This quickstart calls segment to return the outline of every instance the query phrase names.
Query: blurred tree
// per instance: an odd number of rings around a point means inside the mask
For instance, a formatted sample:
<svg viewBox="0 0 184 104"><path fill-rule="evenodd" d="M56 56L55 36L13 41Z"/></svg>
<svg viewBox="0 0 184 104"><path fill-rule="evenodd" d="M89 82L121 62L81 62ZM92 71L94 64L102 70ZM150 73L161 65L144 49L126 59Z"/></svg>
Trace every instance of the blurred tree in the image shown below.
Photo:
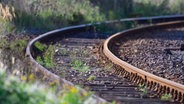
<svg viewBox="0 0 184 104"><path fill-rule="evenodd" d="M133 0L90 0L91 2L92 3L100 8L101 12L105 14L108 19L118 19L122 18L127 17L127 14L129 17L129 13L130 14L132 10Z"/></svg>
<svg viewBox="0 0 184 104"><path fill-rule="evenodd" d="M129 17L131 15L132 11L133 0L122 0L124 1L123 5L124 9L123 7L124 13L125 15Z"/></svg>

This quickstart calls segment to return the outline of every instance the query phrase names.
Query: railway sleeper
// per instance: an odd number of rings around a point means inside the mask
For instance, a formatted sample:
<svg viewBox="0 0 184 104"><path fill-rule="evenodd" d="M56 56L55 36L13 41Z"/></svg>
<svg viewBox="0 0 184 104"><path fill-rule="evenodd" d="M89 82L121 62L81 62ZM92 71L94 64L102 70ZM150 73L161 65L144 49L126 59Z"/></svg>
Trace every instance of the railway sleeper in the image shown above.
<svg viewBox="0 0 184 104"><path fill-rule="evenodd" d="M156 96L160 97L164 94L168 94L170 93L175 101L184 102L184 95L183 93L183 97L181 92L179 93L176 91L175 90L173 94L171 90L170 92L170 88L166 86L163 86L155 82L151 81L152 82L148 81L147 80L145 76L145 79L144 79L136 74L134 73L130 73L126 71L122 70L124 71L124 76L122 76L128 79L132 82L133 82L137 84L142 84L143 86L147 86L147 87L150 91L157 92L154 96L153 94L154 98ZM121 69L118 68L118 74L122 75L122 71L120 72Z"/></svg>
<svg viewBox="0 0 184 104"><path fill-rule="evenodd" d="M142 84L143 86L147 86L150 91L154 91L158 93L156 94L159 98L160 97L164 94L170 94L168 93L172 91L169 91L170 88L166 86L163 86L155 82L151 81L151 82L147 80L147 79L146 75L145 78L143 78L134 73L131 73L123 69L124 73L124 76L123 77L128 79L132 82L136 83L137 84ZM184 97L181 95L183 94L181 94L176 91L173 92L175 93L169 93L173 96L172 97L175 101L184 102ZM115 72L116 72L120 75L122 75L122 69L118 67Z"/></svg>

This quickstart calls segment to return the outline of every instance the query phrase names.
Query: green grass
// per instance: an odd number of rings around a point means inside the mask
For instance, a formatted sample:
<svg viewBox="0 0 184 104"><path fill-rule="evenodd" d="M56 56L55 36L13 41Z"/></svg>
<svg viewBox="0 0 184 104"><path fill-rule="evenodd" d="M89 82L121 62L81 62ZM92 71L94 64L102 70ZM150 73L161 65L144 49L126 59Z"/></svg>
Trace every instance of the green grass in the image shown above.
<svg viewBox="0 0 184 104"><path fill-rule="evenodd" d="M90 81L92 81L96 79L97 78L93 75L90 75L87 80Z"/></svg>
<svg viewBox="0 0 184 104"><path fill-rule="evenodd" d="M148 93L148 90L147 86L141 85L143 84L138 84L138 90L142 92L140 92L141 98Z"/></svg>
<svg viewBox="0 0 184 104"><path fill-rule="evenodd" d="M39 42L36 42L34 45L39 52L40 52L41 56L37 56L36 59L36 61L42 65L43 65L48 68L53 68L55 64L54 62L55 48L53 45L49 45L48 48L46 45Z"/></svg>
<svg viewBox="0 0 184 104"><path fill-rule="evenodd" d="M28 43L28 41L24 39L18 39L20 40L16 40L12 42L10 42L10 49L13 50L18 53L21 52L23 52L25 49Z"/></svg>
<svg viewBox="0 0 184 104"><path fill-rule="evenodd" d="M43 56L44 63L47 68L51 68L54 67L54 59L55 51L55 47L51 45L50 44L47 50L46 50Z"/></svg>
<svg viewBox="0 0 184 104"><path fill-rule="evenodd" d="M10 7L14 6L15 10L11 9L7 12L12 14L11 19L3 19L1 15L0 16L0 34L7 34L13 31L23 32L23 31L27 32L31 32L35 33L40 32L45 32L53 29L74 25L86 23L90 23L88 22L94 23L98 21L102 21L116 19L132 17L151 16L163 15L176 14L183 14L184 9L183 7L184 1L182 0L176 0L172 3L169 3L169 0L159 0L155 1L145 0L134 0L134 2L131 1L133 0L116 1L106 0L108 1L86 0L51 0L53 1L47 0L32 0L28 1L24 0L20 0L22 3L21 9L15 2L9 2L8 5ZM109 28L105 26L104 26L97 27L97 30L101 30L106 31L108 32ZM122 25L120 25L115 27L112 29L120 28L118 31L121 29ZM6 4L5 1L2 1L3 4Z"/></svg>
<svg viewBox="0 0 184 104"><path fill-rule="evenodd" d="M54 94L51 90L46 90L47 88L42 87L44 86L39 86L35 84L34 85L28 84L25 83L20 81L19 79L15 77L10 75L6 75L4 72L0 72L0 103L3 104L41 104L46 103L50 104L56 102L59 104L59 100L54 98L57 97Z"/></svg>
<svg viewBox="0 0 184 104"><path fill-rule="evenodd" d="M24 53L25 51L25 49L28 43L28 40L24 39L20 39L14 40L9 41L7 38L1 38L0 41L0 48L3 49L11 49L9 50L13 53Z"/></svg>
<svg viewBox="0 0 184 104"><path fill-rule="evenodd" d="M86 65L84 65L84 64L81 60L75 59L74 58L70 64L70 66L74 68L74 69L79 71L82 72L89 71L90 69L90 67Z"/></svg>
<svg viewBox="0 0 184 104"><path fill-rule="evenodd" d="M37 83L30 82L26 83L18 78L14 76L5 74L1 68L0 73L0 103L3 104L82 104L87 101L89 100L91 94L87 92L81 92L78 87L64 85L62 90L58 91L56 91L56 89L52 87L49 87L43 84L37 82ZM28 77L33 79L33 75L32 75Z"/></svg>
<svg viewBox="0 0 184 104"><path fill-rule="evenodd" d="M172 100L172 95L170 94L165 94L161 96L161 100L165 100L170 101Z"/></svg>
<svg viewBox="0 0 184 104"><path fill-rule="evenodd" d="M13 32L14 28L14 26L10 21L3 19L0 15L0 38L3 37L8 34L12 32Z"/></svg>
<svg viewBox="0 0 184 104"><path fill-rule="evenodd" d="M182 0L176 0L176 2L173 2L171 6L171 11L172 13L183 14L184 12L184 8L183 4L184 6L184 1Z"/></svg>
<svg viewBox="0 0 184 104"><path fill-rule="evenodd" d="M42 52L48 47L46 45L41 43L37 41L37 42L34 43L34 47L40 52Z"/></svg>
<svg viewBox="0 0 184 104"><path fill-rule="evenodd" d="M52 0L54 1L46 0L36 0L38 1L32 0L28 1L24 0L20 0L22 3L22 7L20 8L17 6L15 6L15 9L14 13L15 15L12 20L12 23L16 26L17 30L22 31L20 30L27 31L41 31L43 32L51 30L57 28L66 27L64 26L74 25L96 21L101 21L105 19L104 15L99 12L99 7L92 5L89 0L79 0L81 1L75 0L69 0L71 1L65 0ZM9 5L17 5L13 2L9 2Z"/></svg>

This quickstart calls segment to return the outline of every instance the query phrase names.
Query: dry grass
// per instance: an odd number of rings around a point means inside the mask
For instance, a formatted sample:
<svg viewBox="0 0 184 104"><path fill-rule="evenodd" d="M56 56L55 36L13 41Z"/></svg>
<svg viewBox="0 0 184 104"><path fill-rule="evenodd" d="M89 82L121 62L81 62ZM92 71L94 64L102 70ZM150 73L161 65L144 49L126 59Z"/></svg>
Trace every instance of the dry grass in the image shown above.
<svg viewBox="0 0 184 104"><path fill-rule="evenodd" d="M14 8L12 7L7 6L9 5L5 5L5 6L0 3L0 38L4 36L4 34L8 34L11 30L12 32L13 26L10 22L12 21L15 16Z"/></svg>
<svg viewBox="0 0 184 104"><path fill-rule="evenodd" d="M14 7L7 6L9 5L3 6L0 2L0 18L3 18L1 19L12 21L12 20L15 16L15 11Z"/></svg>

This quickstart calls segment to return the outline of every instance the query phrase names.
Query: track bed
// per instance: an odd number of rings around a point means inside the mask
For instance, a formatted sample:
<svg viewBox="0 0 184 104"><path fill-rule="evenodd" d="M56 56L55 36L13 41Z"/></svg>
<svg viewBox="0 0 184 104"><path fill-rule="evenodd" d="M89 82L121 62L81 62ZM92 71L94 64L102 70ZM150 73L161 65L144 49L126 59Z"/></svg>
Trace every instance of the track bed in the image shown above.
<svg viewBox="0 0 184 104"><path fill-rule="evenodd" d="M72 82L77 85L79 85L88 90L93 91L99 96L103 98L108 101L116 101L120 103L141 103L145 102L145 103L150 101L153 103L167 103L169 102L161 101L159 97L152 91L153 92L147 91L145 94L143 90L138 89L137 84L135 84L129 80L119 75L114 73L115 69L114 65L110 62L101 58L101 54L99 51L99 47L104 40L105 39L96 39L92 37L85 37L86 33L82 33L78 34L74 34L79 37L72 36L74 37L65 38L59 41L54 44L56 47L56 51L55 59L56 67L49 70L52 72Z"/></svg>

